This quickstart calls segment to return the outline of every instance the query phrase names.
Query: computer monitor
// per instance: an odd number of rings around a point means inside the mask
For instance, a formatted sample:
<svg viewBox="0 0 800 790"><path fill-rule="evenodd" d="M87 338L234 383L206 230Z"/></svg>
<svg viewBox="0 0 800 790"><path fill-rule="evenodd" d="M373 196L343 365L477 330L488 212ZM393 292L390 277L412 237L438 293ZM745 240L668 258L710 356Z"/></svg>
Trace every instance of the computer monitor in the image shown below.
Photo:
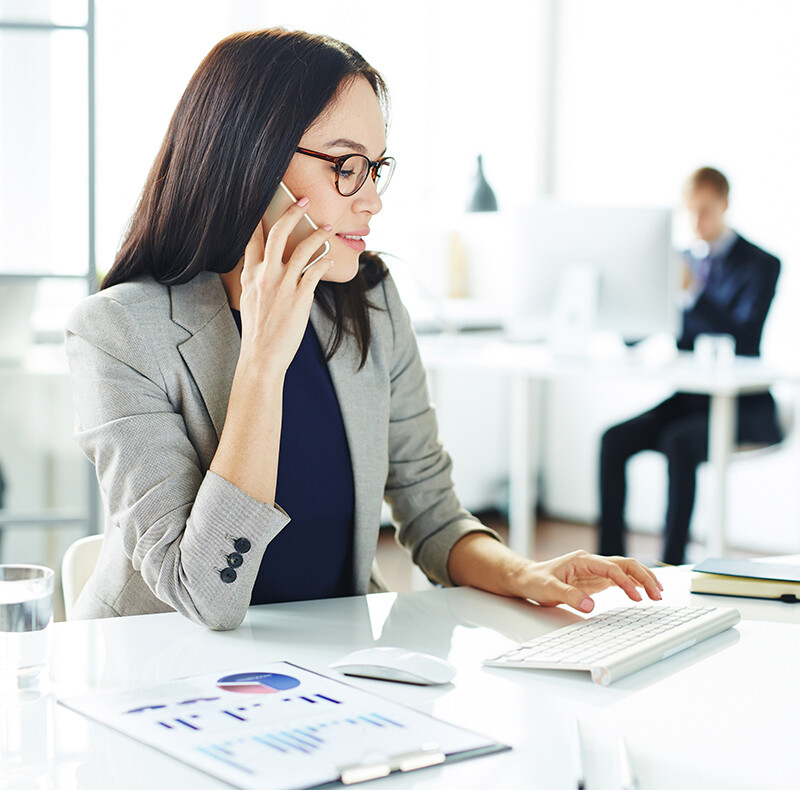
<svg viewBox="0 0 800 790"><path fill-rule="evenodd" d="M515 295L511 326L534 328L549 333L553 322L576 319L575 313L584 311L588 314L576 317L595 330L613 330L629 343L659 332L675 333L678 328L677 286L677 257L672 244L672 212L669 208L584 206L544 201L521 210L517 227L514 282Z"/></svg>

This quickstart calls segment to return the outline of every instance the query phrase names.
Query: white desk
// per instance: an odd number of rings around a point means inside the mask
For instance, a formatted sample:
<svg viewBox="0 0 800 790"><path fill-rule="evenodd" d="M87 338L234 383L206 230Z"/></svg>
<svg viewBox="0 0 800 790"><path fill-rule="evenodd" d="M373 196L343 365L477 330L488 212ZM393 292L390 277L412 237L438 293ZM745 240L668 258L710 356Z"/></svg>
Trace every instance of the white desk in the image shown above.
<svg viewBox="0 0 800 790"><path fill-rule="evenodd" d="M798 381L798 376L769 366L759 359L738 357L729 365L714 367L699 365L690 354L681 354L669 361L653 364L638 360L635 353L612 359L557 358L542 343L513 343L496 336L440 335L420 337L420 350L426 369L433 373L450 369L467 369L504 373L510 377L510 439L509 546L524 556L533 557L538 464L538 427L530 417L539 411L541 384L551 381L605 377L662 383L677 391L710 395L709 463L713 476L707 547L710 556L724 556L726 552L724 535L727 467L736 444L736 399L739 395L766 391L779 381Z"/></svg>
<svg viewBox="0 0 800 790"><path fill-rule="evenodd" d="M745 619L734 629L603 689L593 684L586 674L483 668L480 660L509 646L575 620L579 616L462 588L257 607L250 610L241 628L231 632L210 632L175 614L56 624L54 685L65 696L94 688L133 687L197 673L226 671L282 658L334 676L327 665L350 650L378 643L428 651L449 659L459 670L452 686L414 687L353 678L349 682L511 744L513 751L372 782L370 788L487 790L492 788L574 790L569 767L571 721L580 716L584 732L589 790L619 790L615 745L618 734L626 737L642 790L782 790L798 786L798 759L794 751L800 680L796 667L800 651L800 605L736 600ZM220 790L226 785L50 701L4 708L0 786L18 790L49 787L88 790L176 790ZM660 570L666 603L725 606L735 600L689 595L687 569ZM597 596L598 610L618 605L625 596L615 589Z"/></svg>

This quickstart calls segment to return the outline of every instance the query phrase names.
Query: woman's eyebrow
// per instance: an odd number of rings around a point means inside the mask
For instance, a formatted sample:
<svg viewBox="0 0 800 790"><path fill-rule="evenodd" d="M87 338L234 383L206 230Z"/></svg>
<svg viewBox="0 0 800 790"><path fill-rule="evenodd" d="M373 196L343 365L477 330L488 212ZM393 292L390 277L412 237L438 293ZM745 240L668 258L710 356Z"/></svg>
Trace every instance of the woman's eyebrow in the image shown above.
<svg viewBox="0 0 800 790"><path fill-rule="evenodd" d="M350 149L356 152L365 155L367 154L367 150L364 145L348 138L339 138L326 144L325 148L331 148L342 147ZM385 148L384 151L380 154L381 158L386 152Z"/></svg>

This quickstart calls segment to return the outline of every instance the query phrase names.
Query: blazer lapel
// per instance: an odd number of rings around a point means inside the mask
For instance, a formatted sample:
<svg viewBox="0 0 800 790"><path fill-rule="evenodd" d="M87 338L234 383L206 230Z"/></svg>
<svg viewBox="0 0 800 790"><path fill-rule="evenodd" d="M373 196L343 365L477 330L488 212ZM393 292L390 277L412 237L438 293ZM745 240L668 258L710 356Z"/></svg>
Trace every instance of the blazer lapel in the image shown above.
<svg viewBox="0 0 800 790"><path fill-rule="evenodd" d="M203 271L188 283L170 287L172 311L172 320L191 333L190 337L177 347L189 369L210 416L219 441L224 424L232 382L240 350L241 340L228 304L226 293L218 274Z"/></svg>
<svg viewBox="0 0 800 790"><path fill-rule="evenodd" d="M327 364L337 397L348 442L354 480L355 505L354 526L354 589L357 594L366 592L370 578L380 524L380 512L386 476L386 441L381 441L388 425L388 412L381 408L374 364L371 355L363 368L359 371L360 357L356 344L345 341ZM311 322L324 351L334 326L315 302L311 312Z"/></svg>

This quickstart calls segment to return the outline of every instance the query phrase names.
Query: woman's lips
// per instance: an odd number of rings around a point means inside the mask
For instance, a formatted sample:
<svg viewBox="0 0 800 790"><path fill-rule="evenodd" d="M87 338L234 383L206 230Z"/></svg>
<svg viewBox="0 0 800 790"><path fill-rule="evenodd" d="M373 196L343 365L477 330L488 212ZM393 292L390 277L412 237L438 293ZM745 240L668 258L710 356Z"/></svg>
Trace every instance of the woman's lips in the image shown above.
<svg viewBox="0 0 800 790"><path fill-rule="evenodd" d="M357 252L363 252L366 248L366 244L362 236L358 236L354 234L336 234L336 237L343 243L351 249Z"/></svg>

